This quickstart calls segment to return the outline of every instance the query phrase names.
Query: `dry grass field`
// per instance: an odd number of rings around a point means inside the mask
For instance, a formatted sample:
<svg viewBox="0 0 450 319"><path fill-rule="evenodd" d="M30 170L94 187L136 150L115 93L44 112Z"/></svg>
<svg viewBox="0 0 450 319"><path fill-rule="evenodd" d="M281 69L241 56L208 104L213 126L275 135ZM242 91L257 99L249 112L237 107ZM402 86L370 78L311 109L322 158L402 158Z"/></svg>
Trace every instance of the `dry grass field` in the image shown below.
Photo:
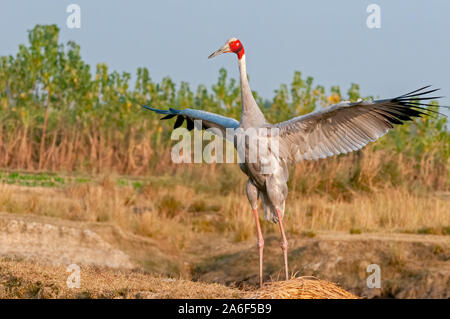
<svg viewBox="0 0 450 319"><path fill-rule="evenodd" d="M0 218L0 255L4 256L0 264L0 297L85 298L241 298L255 296L257 284L257 253L254 221L240 185L233 191L218 195L215 190L198 188L196 183L181 182L172 177L128 178L120 176L92 176L38 175L24 172L5 174L0 189ZM450 296L450 198L446 192L422 193L396 187L355 193L345 198L335 198L321 194L292 195L286 209L287 234L290 245L290 266L293 276L313 276L333 282L359 297L433 298ZM262 225L266 241L264 274L266 282L278 282L282 272L282 260L277 226L264 221ZM74 291L65 289L65 266L72 263L82 264L82 276L87 276L81 289ZM366 285L366 267L372 263L379 264L382 270L383 289L368 289Z"/></svg>
<svg viewBox="0 0 450 319"><path fill-rule="evenodd" d="M5 184L0 184L0 211L18 214L29 214L59 218L73 221L106 223L115 225L128 232L158 240L164 240L166 245L176 251L181 251L199 234L218 234L236 242L255 238L255 226L243 188L244 182L238 184L236 191L224 194L212 194L209 189L197 189L188 185L178 184L176 178L168 177L159 177L149 178L137 188L132 185L138 183L135 179L127 180L110 177L101 177L85 183L75 183L58 187L29 187ZM367 193L359 192L352 192L350 198L334 198L330 196L318 194L292 194L287 202L286 213L286 228L291 235L306 234L313 236L316 231L376 232L425 233L439 235L446 235L450 233L450 194L445 192L423 193L400 188L384 188ZM276 225L263 221L264 234L279 234Z"/></svg>

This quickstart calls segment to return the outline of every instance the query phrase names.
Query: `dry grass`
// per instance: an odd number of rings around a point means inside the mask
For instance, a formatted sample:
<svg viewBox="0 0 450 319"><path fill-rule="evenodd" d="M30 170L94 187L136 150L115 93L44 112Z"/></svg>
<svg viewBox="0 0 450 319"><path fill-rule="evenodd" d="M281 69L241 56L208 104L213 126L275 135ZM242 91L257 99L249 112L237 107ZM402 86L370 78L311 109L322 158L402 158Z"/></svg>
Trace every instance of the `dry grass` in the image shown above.
<svg viewBox="0 0 450 319"><path fill-rule="evenodd" d="M156 277L144 272L136 270L114 270L102 267L82 266L81 272L80 288L69 288L66 283L67 279L70 274L65 267L5 258L0 258L0 299L11 298L118 298L122 299L137 298L206 298L210 299L219 298L283 299L357 299L358 297L329 282L310 277L301 277L286 281L266 283L263 289L246 291L228 287L218 284L208 284L172 278Z"/></svg>
<svg viewBox="0 0 450 319"><path fill-rule="evenodd" d="M286 204L285 222L287 231L293 234L299 234L314 233L314 231L343 231L356 233L367 232L425 232L450 227L450 200L439 194L428 193L421 195L412 193L407 190L399 188L390 188L376 191L370 194L362 193L355 193L350 200L336 199L316 194L305 196L298 196L294 195L289 197ZM236 239L245 239L254 236L254 223L252 215L248 212L248 206L245 196L230 197L226 212L223 217L223 221L233 233ZM265 233L279 231L276 225L264 221L263 226Z"/></svg>
<svg viewBox="0 0 450 319"><path fill-rule="evenodd" d="M156 277L141 271L115 270L90 266L81 266L81 275L80 288L68 288L66 282L69 274L64 266L54 266L15 260L0 258L0 299L9 298L237 298L242 297L242 291L217 284L210 284L198 283L180 279Z"/></svg>
<svg viewBox="0 0 450 319"><path fill-rule="evenodd" d="M358 299L358 297L332 283L312 277L297 277L299 278L294 278L288 281L282 281L265 284L265 286L257 291L247 294L247 298L262 299Z"/></svg>
<svg viewBox="0 0 450 319"><path fill-rule="evenodd" d="M150 183L139 189L134 189L129 186L119 186L110 179L104 178L98 183L78 184L57 188L31 188L2 184L0 188L0 211L22 214L34 214L61 218L75 221L102 222L113 224L133 233L161 240L175 252L186 248L192 240L203 233L220 233L237 242L253 238L255 234L254 220L244 194L232 192L227 195L220 195L199 191L186 185L169 186ZM316 231L342 231L355 233L380 231L393 232L432 233L440 229L444 235L450 224L450 200L444 195L431 193L419 194L400 188L388 188L368 193L353 193L351 199L336 198L318 194L301 195L297 192L290 195L286 208L286 230L292 234L312 234ZM262 223L264 233L278 232L277 226L268 222Z"/></svg>
<svg viewBox="0 0 450 319"><path fill-rule="evenodd" d="M441 195L429 193L424 195L414 194L403 189L394 188L376 191L370 194L354 194L352 200L334 200L326 197L314 196L303 198L291 198L287 207L287 222L290 231L295 232L303 229L351 231L356 229L362 231L399 231L416 232L423 227L435 228L450 225L450 201Z"/></svg>

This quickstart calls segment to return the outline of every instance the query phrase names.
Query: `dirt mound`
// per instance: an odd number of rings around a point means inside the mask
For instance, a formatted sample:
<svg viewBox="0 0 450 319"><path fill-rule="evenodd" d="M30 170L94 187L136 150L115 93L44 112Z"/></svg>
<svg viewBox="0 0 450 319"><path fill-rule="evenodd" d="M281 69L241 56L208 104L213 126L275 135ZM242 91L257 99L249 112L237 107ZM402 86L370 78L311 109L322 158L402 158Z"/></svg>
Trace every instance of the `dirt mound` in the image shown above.
<svg viewBox="0 0 450 319"><path fill-rule="evenodd" d="M77 264L100 265L116 268L131 268L135 267L129 256L122 251L115 248L105 241L96 233L88 229L55 224L53 220L49 223L27 219L27 217L8 214L0 214L0 255L9 256L13 256L46 262L54 264Z"/></svg>
<svg viewBox="0 0 450 319"><path fill-rule="evenodd" d="M274 282L265 284L265 286L254 293L250 293L245 297L255 299L358 299L358 297L349 292L344 290L336 285L327 281L321 280L314 277L299 277L286 281Z"/></svg>

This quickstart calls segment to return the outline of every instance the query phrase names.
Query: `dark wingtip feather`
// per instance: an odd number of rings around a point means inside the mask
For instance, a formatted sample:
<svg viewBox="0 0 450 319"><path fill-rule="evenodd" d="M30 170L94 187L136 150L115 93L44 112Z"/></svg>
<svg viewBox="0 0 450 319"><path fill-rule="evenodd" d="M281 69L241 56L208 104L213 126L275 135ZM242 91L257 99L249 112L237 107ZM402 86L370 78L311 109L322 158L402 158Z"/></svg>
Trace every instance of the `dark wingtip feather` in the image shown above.
<svg viewBox="0 0 450 319"><path fill-rule="evenodd" d="M188 131L190 131L194 129L194 122L189 118L187 118L187 127Z"/></svg>
<svg viewBox="0 0 450 319"><path fill-rule="evenodd" d="M431 87L431 85L428 85L410 92L403 95L399 97L407 97L421 95L425 94L439 90L440 89L434 89L427 92L419 92L425 90ZM416 93L418 94L415 94Z"/></svg>
<svg viewBox="0 0 450 319"><path fill-rule="evenodd" d="M420 110L420 114L415 117L424 115L431 116L434 114L439 115L446 116L446 115L434 110L428 108L433 105L429 101L444 98L444 96L425 96L425 95L433 93L440 90L440 88L426 90L432 86L428 85L421 88L400 96L391 100L394 102L400 103L401 105L406 107L410 109ZM448 106L439 105L438 107L448 108ZM420 101L426 102L422 104Z"/></svg>
<svg viewBox="0 0 450 319"><path fill-rule="evenodd" d="M417 117L430 116L434 117L439 115L446 116L438 111L431 108L432 104L430 102L437 99L443 98L443 96L425 96L441 89L428 89L432 86L429 85L389 100L381 100L381 108L376 111L379 115L383 116L386 121L392 124L402 124L407 121L410 121ZM436 107L448 107L440 105ZM384 103L388 102L388 104Z"/></svg>
<svg viewBox="0 0 450 319"><path fill-rule="evenodd" d="M185 119L183 116L178 116L175 122L173 130L174 129L176 129L182 125Z"/></svg>

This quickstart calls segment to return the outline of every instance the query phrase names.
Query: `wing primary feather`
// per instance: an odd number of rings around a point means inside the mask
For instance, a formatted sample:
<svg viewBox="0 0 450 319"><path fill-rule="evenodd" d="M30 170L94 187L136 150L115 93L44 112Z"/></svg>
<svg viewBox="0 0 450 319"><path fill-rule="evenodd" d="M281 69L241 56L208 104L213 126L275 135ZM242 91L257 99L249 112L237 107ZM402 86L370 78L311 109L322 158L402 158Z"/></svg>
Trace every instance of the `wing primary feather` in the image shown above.
<svg viewBox="0 0 450 319"><path fill-rule="evenodd" d="M180 127L183 123L185 119L183 116L178 116L176 120L174 125L174 129L176 129Z"/></svg>
<svg viewBox="0 0 450 319"><path fill-rule="evenodd" d="M417 92L419 92L423 90L427 89L432 86L430 85L426 85L428 86L425 86L421 88L415 90L411 92L405 94L400 97L406 96L409 96ZM438 90L440 89L436 89L434 90ZM420 93L418 94L422 94L424 93Z"/></svg>
<svg viewBox="0 0 450 319"><path fill-rule="evenodd" d="M187 125L187 129L190 131L192 131L194 128L194 123L190 118L186 118Z"/></svg>
<svg viewBox="0 0 450 319"><path fill-rule="evenodd" d="M416 96L422 96L424 95L433 93L438 91L442 89L438 88L436 89L434 89L423 92L418 92L420 93L404 96L401 97L403 98L412 98Z"/></svg>
<svg viewBox="0 0 450 319"><path fill-rule="evenodd" d="M418 100L430 100L443 98L445 96L440 96L424 97L420 97L412 96L414 97L403 98L399 98L392 100L395 101L399 101L403 102L409 100L413 101Z"/></svg>

